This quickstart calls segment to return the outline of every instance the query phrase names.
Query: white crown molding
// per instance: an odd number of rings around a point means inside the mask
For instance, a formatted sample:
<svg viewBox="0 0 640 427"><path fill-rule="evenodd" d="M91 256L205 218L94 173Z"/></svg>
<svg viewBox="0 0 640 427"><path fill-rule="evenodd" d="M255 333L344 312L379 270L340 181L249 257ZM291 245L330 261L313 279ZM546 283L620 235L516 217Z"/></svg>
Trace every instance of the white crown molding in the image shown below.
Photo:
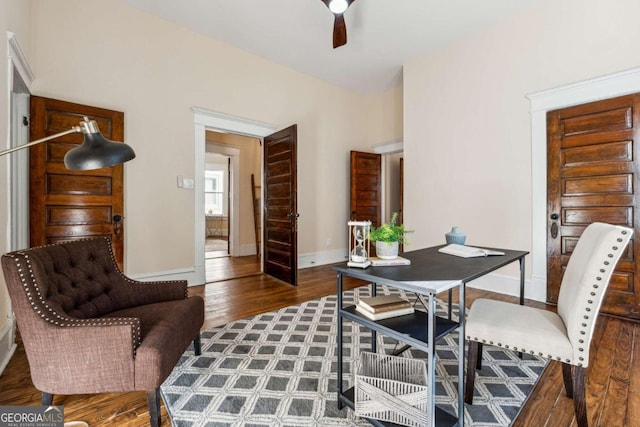
<svg viewBox="0 0 640 427"><path fill-rule="evenodd" d="M395 140L381 143L374 145L373 148L374 153L379 154L392 154L396 153L403 152L403 139L401 138Z"/></svg>
<svg viewBox="0 0 640 427"><path fill-rule="evenodd" d="M30 88L32 86L32 82L35 80L35 76L17 39L14 33L10 32L7 32L8 46L8 55L11 60L23 79L24 83Z"/></svg>
<svg viewBox="0 0 640 427"><path fill-rule="evenodd" d="M209 128L214 128L218 130L255 137L265 137L275 132L276 128L274 125L250 119L212 111L197 107L191 107L194 114L194 122Z"/></svg>

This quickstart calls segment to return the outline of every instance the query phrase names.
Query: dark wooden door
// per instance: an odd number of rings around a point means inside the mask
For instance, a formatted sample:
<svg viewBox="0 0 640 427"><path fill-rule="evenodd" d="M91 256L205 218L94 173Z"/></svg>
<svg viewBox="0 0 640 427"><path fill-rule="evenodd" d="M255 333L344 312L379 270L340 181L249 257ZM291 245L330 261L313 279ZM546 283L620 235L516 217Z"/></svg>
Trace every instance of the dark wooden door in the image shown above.
<svg viewBox="0 0 640 427"><path fill-rule="evenodd" d="M638 216L639 199L638 152L640 117L640 93L549 112L547 116L548 138L548 226L547 243L548 269L547 300L556 304L563 272L575 245L586 226L593 222L603 222L633 227L636 231L635 236L621 260L613 276L602 307L603 312L640 320L640 286L638 282L638 263L634 255L639 253Z"/></svg>
<svg viewBox="0 0 640 427"><path fill-rule="evenodd" d="M264 272L293 285L297 284L297 145L297 124L264 138L264 224Z"/></svg>
<svg viewBox="0 0 640 427"><path fill-rule="evenodd" d="M124 245L123 210L123 165L85 171L68 170L64 165L63 160L65 153L83 142L83 136L80 132L53 139L30 148L30 245L35 246L96 236L111 236L117 262L122 267ZM30 138L34 140L67 130L78 125L84 116L96 121L103 136L114 141L123 141L124 127L124 113L57 100L31 96Z"/></svg>
<svg viewBox="0 0 640 427"><path fill-rule="evenodd" d="M373 226L380 226L382 222L381 202L382 198L382 184L381 161L381 154L351 151L350 164L350 220L363 221L370 220Z"/></svg>

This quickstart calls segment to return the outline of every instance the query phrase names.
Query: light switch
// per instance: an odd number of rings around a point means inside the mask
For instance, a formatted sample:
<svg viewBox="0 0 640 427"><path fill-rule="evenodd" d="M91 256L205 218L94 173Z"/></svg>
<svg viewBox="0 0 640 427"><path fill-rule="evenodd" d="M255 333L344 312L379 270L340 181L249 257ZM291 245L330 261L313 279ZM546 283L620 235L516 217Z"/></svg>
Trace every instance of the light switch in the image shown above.
<svg viewBox="0 0 640 427"><path fill-rule="evenodd" d="M193 189L194 187L194 180L192 179L184 179L184 188L189 189Z"/></svg>
<svg viewBox="0 0 640 427"><path fill-rule="evenodd" d="M184 186L184 180L182 175L178 175L177 178L177 187L179 188L183 188Z"/></svg>

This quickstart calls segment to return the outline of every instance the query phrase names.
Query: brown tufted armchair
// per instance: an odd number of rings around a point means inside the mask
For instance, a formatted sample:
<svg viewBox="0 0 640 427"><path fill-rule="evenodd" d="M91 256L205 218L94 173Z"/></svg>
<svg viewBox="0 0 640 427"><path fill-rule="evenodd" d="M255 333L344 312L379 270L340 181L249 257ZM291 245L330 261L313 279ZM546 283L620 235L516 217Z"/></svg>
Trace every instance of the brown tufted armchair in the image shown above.
<svg viewBox="0 0 640 427"><path fill-rule="evenodd" d="M53 394L79 394L144 390L147 394L152 427L161 425L159 388L193 339L195 354L200 354L199 332L204 320L204 302L200 296L187 297L186 281L141 282L129 279L117 267L108 238L95 238L50 245L9 253L2 256L3 271L30 367L31 377L36 388L42 392L42 405L52 405Z"/></svg>

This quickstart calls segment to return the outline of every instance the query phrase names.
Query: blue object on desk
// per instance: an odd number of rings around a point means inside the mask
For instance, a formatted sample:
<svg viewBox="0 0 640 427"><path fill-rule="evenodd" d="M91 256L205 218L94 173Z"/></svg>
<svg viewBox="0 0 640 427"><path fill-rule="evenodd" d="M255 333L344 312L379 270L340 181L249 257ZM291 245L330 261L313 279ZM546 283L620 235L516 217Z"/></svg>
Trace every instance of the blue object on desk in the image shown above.
<svg viewBox="0 0 640 427"><path fill-rule="evenodd" d="M466 239L466 235L462 232L460 231L459 227L455 226L454 226L450 232L446 233L445 234L446 243L449 244L457 244L464 245Z"/></svg>

